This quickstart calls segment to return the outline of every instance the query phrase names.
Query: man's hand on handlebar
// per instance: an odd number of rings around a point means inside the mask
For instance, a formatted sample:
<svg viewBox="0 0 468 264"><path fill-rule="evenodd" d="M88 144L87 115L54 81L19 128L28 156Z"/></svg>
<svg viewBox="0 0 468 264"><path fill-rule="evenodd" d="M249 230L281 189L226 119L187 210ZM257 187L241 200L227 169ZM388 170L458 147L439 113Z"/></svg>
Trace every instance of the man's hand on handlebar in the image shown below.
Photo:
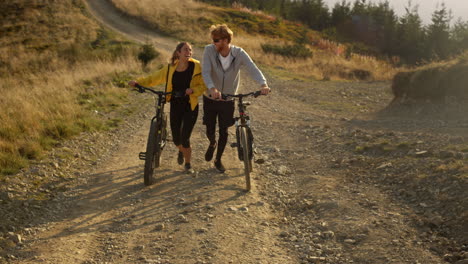
<svg viewBox="0 0 468 264"><path fill-rule="evenodd" d="M271 90L268 86L264 85L262 85L262 87L260 91L261 91L261 95L265 95L269 94Z"/></svg>
<svg viewBox="0 0 468 264"><path fill-rule="evenodd" d="M221 94L221 92L217 89L213 87L213 88L208 89L210 90L210 94L211 98L217 100L222 99Z"/></svg>

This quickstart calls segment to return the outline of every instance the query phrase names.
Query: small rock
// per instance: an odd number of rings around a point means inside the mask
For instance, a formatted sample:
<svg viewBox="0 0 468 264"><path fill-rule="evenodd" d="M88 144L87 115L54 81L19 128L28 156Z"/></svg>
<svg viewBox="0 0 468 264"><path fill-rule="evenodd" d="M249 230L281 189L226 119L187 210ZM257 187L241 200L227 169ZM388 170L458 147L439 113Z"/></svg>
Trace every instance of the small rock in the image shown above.
<svg viewBox="0 0 468 264"><path fill-rule="evenodd" d="M235 207L230 207L229 206L228 211L232 211L235 212L239 210Z"/></svg>
<svg viewBox="0 0 468 264"><path fill-rule="evenodd" d="M429 152L427 151L417 151L419 152L415 152L415 156L420 157L424 157L428 156Z"/></svg>
<svg viewBox="0 0 468 264"><path fill-rule="evenodd" d="M426 208L429 206L425 203L420 203L419 205L422 207Z"/></svg>
<svg viewBox="0 0 468 264"><path fill-rule="evenodd" d="M354 244L357 242L353 239L345 239L344 242L348 244Z"/></svg>
<svg viewBox="0 0 468 264"><path fill-rule="evenodd" d="M23 240L21 235L17 234L12 233L14 232L9 232L8 234L10 238L13 242L17 244L21 244Z"/></svg>
<svg viewBox="0 0 468 264"><path fill-rule="evenodd" d="M388 162L389 163L384 163L377 167L377 169L380 169L378 170L382 169L389 168L393 166L392 163Z"/></svg>
<svg viewBox="0 0 468 264"><path fill-rule="evenodd" d="M324 263L322 262L327 260L325 259L327 258L323 257L309 256L308 259L309 263Z"/></svg>
<svg viewBox="0 0 468 264"><path fill-rule="evenodd" d="M164 224L158 224L156 225L154 230L156 231L160 231L164 230L165 226Z"/></svg>
<svg viewBox="0 0 468 264"><path fill-rule="evenodd" d="M249 211L248 207L242 207L241 206L240 211L247 212Z"/></svg>
<svg viewBox="0 0 468 264"><path fill-rule="evenodd" d="M261 206L259 207L265 206L265 203L262 201L258 201L258 202L254 204L257 206Z"/></svg>
<svg viewBox="0 0 468 264"><path fill-rule="evenodd" d="M283 165L282 165L278 167L277 172L280 175L285 175L289 173L290 172L288 167L287 167Z"/></svg>
<svg viewBox="0 0 468 264"><path fill-rule="evenodd" d="M207 233L208 231L208 229L204 228L199 228L201 229L197 229L196 232L199 233Z"/></svg>
<svg viewBox="0 0 468 264"><path fill-rule="evenodd" d="M324 238L329 239L333 238L335 235L333 231L326 231L320 234L320 236Z"/></svg>
<svg viewBox="0 0 468 264"><path fill-rule="evenodd" d="M260 164L264 164L265 163L265 159L261 158L258 159L257 160L256 158L255 163Z"/></svg>
<svg viewBox="0 0 468 264"><path fill-rule="evenodd" d="M187 223L189 222L186 216L181 214L178 216L178 221L182 223Z"/></svg>

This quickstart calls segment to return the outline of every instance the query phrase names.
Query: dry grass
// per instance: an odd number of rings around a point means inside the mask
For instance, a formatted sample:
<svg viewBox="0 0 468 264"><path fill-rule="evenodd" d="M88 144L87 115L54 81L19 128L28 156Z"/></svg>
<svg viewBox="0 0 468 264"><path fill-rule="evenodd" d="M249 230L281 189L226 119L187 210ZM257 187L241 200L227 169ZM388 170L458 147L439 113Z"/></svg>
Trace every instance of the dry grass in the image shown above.
<svg viewBox="0 0 468 264"><path fill-rule="evenodd" d="M390 64L371 57L366 57L354 55L348 60L342 56L308 46L307 47L313 51L313 57L305 59L297 58L290 58L277 55L267 54L262 51L261 44L268 43L278 43L278 41L273 39L267 39L263 36L261 42L257 36L247 36L245 35L235 39L233 43L245 48L254 59L261 64L268 65L279 69L283 69L289 73L293 73L303 78L328 79L332 80L353 79L349 74L354 70L362 70L370 72L373 80L388 80L392 78L395 73L395 68Z"/></svg>
<svg viewBox="0 0 468 264"><path fill-rule="evenodd" d="M93 113L97 111L106 111L125 100L126 90L117 88L110 83L117 73L138 70L141 65L134 59L137 47L102 29L86 14L82 0L45 1L13 0L3 3L0 12L0 83L0 106L0 174L13 173L27 164L28 160L40 157L41 153L57 141L89 129L102 129L103 125ZM161 31L202 46L209 42L208 27L213 24L228 23L235 31L234 44L241 46L260 64L281 68L283 72L293 73L305 77L341 79L343 74L355 68L371 71L374 79L386 79L393 71L380 61L353 58L349 61L326 49L310 46L314 53L313 59L289 59L265 54L260 47L262 43L290 42L298 38L303 30L300 26L289 22L273 25L272 17L253 13L248 10L224 9L189 0L174 1L164 0L112 0L117 7L136 16L141 16ZM309 31L308 35L317 39L318 34ZM168 54L161 52L161 58L167 58Z"/></svg>
<svg viewBox="0 0 468 264"><path fill-rule="evenodd" d="M86 15L80 0L48 1L12 0L1 4L0 15L1 26L0 31L0 96L0 174L12 174L22 167L27 165L29 160L39 158L44 150L51 147L58 141L86 130L106 129L106 124L96 112L109 111L125 100L128 90L116 88L112 83L121 73L138 70L141 66L135 59L136 46L122 41L108 32L102 30Z"/></svg>
<svg viewBox="0 0 468 264"><path fill-rule="evenodd" d="M124 102L128 89L117 88L111 81L117 73L126 72L140 67L138 61L130 59L123 60L118 63L102 61L79 64L72 68L36 75L32 73L25 75L22 80L6 78L2 80L0 88L0 103L3 109L0 113L0 163L1 173L12 173L26 164L28 159L35 159L40 157L41 153L57 141L77 134L87 130L101 129L105 126L99 119L99 111L107 111L111 106ZM88 98L84 104L80 100L80 95Z"/></svg>
<svg viewBox="0 0 468 264"><path fill-rule="evenodd" d="M146 0L111 0L116 7L134 16L139 16L148 21L160 30L171 35L202 45L210 42L208 31L210 25L216 23L226 23L233 28L235 35L233 44L243 47L255 61L261 64L271 66L277 69L283 69L289 73L293 73L305 78L311 77L316 79L343 80L357 79L354 73L358 71L369 72L368 80L388 80L392 78L396 71L390 63L373 58L354 55L348 59L344 58L344 47L339 44L321 40L317 32L309 31L308 36L311 43L307 45L314 53L313 58L305 59L284 57L264 53L261 48L261 44L272 43L292 43L291 39L297 38L303 28L287 21L273 27L276 32L267 34L261 34L255 30L269 31L264 26L273 23L275 18L240 7L231 11L189 0L182 0L177 2L177 9L171 0L160 0L156 1ZM239 12L255 16L257 21L246 21L249 17L243 20L230 17L230 13L240 17Z"/></svg>
<svg viewBox="0 0 468 264"><path fill-rule="evenodd" d="M463 101L468 99L468 89L466 85L468 82L468 52L466 52L455 59L448 61L429 64L419 68L400 72L396 74L392 84L392 89L395 97L394 102L400 102L415 101L419 102L424 101L441 102Z"/></svg>
<svg viewBox="0 0 468 264"><path fill-rule="evenodd" d="M37 0L33 1L19 0L10 0L1 4L0 17L2 24L0 28L0 76L20 75L25 72L48 70L62 67L60 60L64 60L61 56L60 52L79 43L88 43L96 39L98 26L95 22L85 16L82 10L81 2L68 0L62 1L53 1Z"/></svg>

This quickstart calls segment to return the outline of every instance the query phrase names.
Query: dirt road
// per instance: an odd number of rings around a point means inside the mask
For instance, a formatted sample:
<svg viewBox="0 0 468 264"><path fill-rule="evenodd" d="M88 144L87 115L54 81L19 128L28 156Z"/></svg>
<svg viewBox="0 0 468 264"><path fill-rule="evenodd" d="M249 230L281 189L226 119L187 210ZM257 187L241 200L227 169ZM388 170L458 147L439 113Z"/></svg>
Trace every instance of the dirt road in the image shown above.
<svg viewBox="0 0 468 264"><path fill-rule="evenodd" d="M195 175L186 175L176 161L176 148L169 145L163 154L163 166L157 171L157 183L147 188L142 185L143 164L137 154L145 149L150 114L137 113L126 121L132 124L117 138L109 155L82 175L81 185L66 193L61 200L66 206L58 208L50 219L39 226L32 226L22 237L18 247L3 260L10 263L439 263L463 261L466 257L466 226L463 219L466 215L466 177L464 173L466 158L462 149L452 147L450 160L462 165L444 174L446 179L437 174L438 186L434 186L433 176L425 164L432 162L434 166L451 163L438 155L450 145L465 146L467 141L467 120L449 120L444 123L423 119L417 120L386 115L381 111L391 100L388 83L310 82L277 79L267 72L267 77L273 90L271 95L254 99L250 110L253 120L257 157L266 162L254 166L253 189L249 194L243 191L245 185L241 165L229 147L223 160L227 168L226 174L216 173L212 164L203 160L207 143L200 117L193 133ZM92 14L115 30L143 40L148 37L157 42L159 48L172 48L175 41L154 35L141 24L131 24L117 18L118 14L102 0L87 1ZM243 91L251 91L255 85L245 77L241 85ZM135 96L149 106L143 95Z"/></svg>

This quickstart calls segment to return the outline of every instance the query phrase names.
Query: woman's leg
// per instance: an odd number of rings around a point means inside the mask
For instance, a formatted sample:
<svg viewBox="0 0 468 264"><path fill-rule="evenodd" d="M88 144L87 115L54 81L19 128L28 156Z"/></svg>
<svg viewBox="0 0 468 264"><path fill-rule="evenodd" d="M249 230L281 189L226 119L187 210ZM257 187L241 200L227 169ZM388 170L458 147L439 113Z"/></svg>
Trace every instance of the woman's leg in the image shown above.
<svg viewBox="0 0 468 264"><path fill-rule="evenodd" d="M174 144L178 147L182 144L181 139L181 133L183 118L183 105L179 103L175 102L171 102L170 107L170 122L171 132Z"/></svg>
<svg viewBox="0 0 468 264"><path fill-rule="evenodd" d="M190 105L191 104L187 104L183 119L181 133L181 139L184 156L186 163L190 163L191 159L191 153L192 151L190 141L191 134L196 123L198 115L199 109L198 104L196 107L192 112Z"/></svg>

